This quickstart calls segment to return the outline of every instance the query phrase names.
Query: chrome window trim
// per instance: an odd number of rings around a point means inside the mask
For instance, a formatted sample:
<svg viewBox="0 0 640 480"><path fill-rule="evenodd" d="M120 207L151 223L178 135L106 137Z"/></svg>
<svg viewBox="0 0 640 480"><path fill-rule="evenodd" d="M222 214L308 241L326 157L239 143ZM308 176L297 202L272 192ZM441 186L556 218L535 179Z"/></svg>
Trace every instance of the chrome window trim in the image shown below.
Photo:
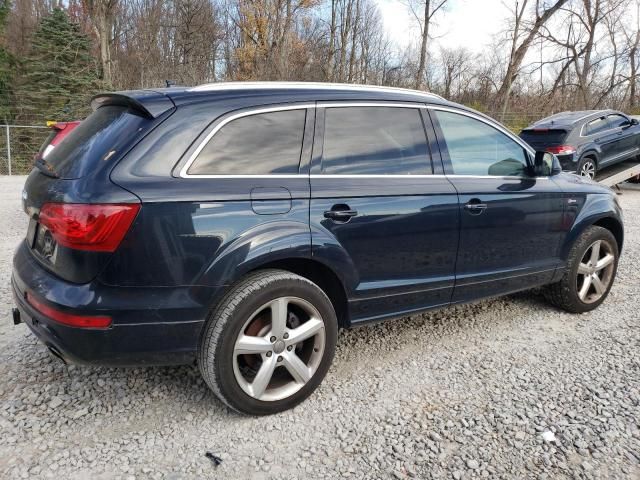
<svg viewBox="0 0 640 480"><path fill-rule="evenodd" d="M603 118L599 117L593 119L586 123L582 125L580 132L580 137L583 138L589 137L594 135L601 134L613 131L623 127L617 127L611 128L598 132L590 134L584 135L584 131L587 125L594 121ZM613 113L608 113L604 116L607 117L613 115L622 116L630 121L630 118L623 114L615 112L611 112Z"/></svg>
<svg viewBox="0 0 640 480"><path fill-rule="evenodd" d="M236 119L257 114L302 109L351 107L358 106L427 109L441 110L464 115L478 120L504 133L522 146L529 152L535 155L533 149L521 141L509 131L497 125L493 125L481 117L472 113L445 107L427 105L415 102L411 103L379 101L366 101L362 102L352 101L341 102L337 101L324 101L315 103L306 103L265 107L258 107L246 109L235 113L227 114L205 137L198 145L185 164L180 170L179 178L235 179L253 179L333 178L338 179L361 178L381 179L394 178L412 179L443 178L470 178L518 180L535 178L537 180L549 180L549 177L495 176L483 175L443 174L391 175L379 174L245 174L187 174L188 170L202 150L215 134L225 125Z"/></svg>
<svg viewBox="0 0 640 480"><path fill-rule="evenodd" d="M290 178L299 176L299 174L189 174L188 170L194 162L199 154L209 142L217 132L230 122L240 118L266 113L295 110L304 110L316 107L314 103L303 103L299 104L282 105L271 107L258 107L247 109L234 113L227 114L205 137L198 145L184 165L180 170L179 177L184 178L261 178L265 177L276 178Z"/></svg>
<svg viewBox="0 0 640 480"><path fill-rule="evenodd" d="M445 178L473 178L488 179L521 180L526 179L547 180L551 177L546 176L542 177L503 176L484 175L442 174L436 174L426 175L422 174L410 175L402 175L392 174L388 175L382 174L310 174L308 178L373 178L386 179L391 178L414 179Z"/></svg>
<svg viewBox="0 0 640 480"><path fill-rule="evenodd" d="M335 101L320 101L316 103L318 108L338 108L369 107L407 108L420 109L426 108L426 104L419 102L401 102L379 101L364 101L360 102L354 101L347 101L343 102Z"/></svg>

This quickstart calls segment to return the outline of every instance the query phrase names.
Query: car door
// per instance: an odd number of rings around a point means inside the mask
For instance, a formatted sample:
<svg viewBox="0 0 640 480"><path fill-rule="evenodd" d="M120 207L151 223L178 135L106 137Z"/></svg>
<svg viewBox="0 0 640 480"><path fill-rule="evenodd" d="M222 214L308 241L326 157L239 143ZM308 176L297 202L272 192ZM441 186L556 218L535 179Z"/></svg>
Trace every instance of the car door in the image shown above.
<svg viewBox="0 0 640 480"><path fill-rule="evenodd" d="M618 113L607 115L607 123L610 130L614 136L613 145L610 156L602 163L617 163L637 154L638 150L638 139L639 137L637 129L633 128L631 121L625 116Z"/></svg>
<svg viewBox="0 0 640 480"><path fill-rule="evenodd" d="M452 301L457 303L519 290L550 282L556 268L560 263L560 248L563 235L563 202L561 190L549 177L534 177L529 175L529 152L523 142L498 125L480 116L460 110L430 106L429 112L436 131L446 174L459 193L461 227L456 272L456 283Z"/></svg>
<svg viewBox="0 0 640 480"><path fill-rule="evenodd" d="M380 319L384 317L449 304L454 284L454 270L458 239L458 203L456 190L444 176L439 158L434 171L430 151L431 147L425 132L423 116L426 111L422 104L358 103L339 103L319 103L316 110L316 126L311 173L311 201L310 214L313 256L343 272L352 272L346 283L351 318L354 323Z"/></svg>
<svg viewBox="0 0 640 480"><path fill-rule="evenodd" d="M605 165L616 158L619 153L619 143L622 133L621 129L610 124L607 116L604 115L587 123L584 128L584 134L590 137L593 142L597 145L600 151L598 163L598 167Z"/></svg>

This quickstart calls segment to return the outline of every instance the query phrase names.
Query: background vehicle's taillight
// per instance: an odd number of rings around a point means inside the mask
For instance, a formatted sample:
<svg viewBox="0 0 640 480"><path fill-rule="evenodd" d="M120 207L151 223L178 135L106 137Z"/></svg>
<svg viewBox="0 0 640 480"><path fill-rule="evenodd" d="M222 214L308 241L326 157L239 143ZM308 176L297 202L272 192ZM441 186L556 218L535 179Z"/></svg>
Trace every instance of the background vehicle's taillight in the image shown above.
<svg viewBox="0 0 640 480"><path fill-rule="evenodd" d="M47 203L42 206L39 217L39 222L48 228L58 244L66 247L80 250L110 252L115 251L133 222L140 208L140 204L79 204Z"/></svg>
<svg viewBox="0 0 640 480"><path fill-rule="evenodd" d="M568 145L558 145L560 146L556 146L548 147L546 151L553 154L560 155L574 154L576 151L575 147Z"/></svg>

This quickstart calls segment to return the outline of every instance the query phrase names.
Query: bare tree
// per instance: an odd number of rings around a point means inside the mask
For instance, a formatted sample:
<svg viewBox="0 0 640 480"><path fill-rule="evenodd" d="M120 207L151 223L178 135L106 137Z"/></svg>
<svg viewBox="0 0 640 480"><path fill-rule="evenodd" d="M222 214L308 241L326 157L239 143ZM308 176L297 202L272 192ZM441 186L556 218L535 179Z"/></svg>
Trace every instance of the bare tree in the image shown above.
<svg viewBox="0 0 640 480"><path fill-rule="evenodd" d="M458 88L458 94L461 94L462 80L465 74L469 73L471 66L472 55L469 50L461 47L452 49L440 48L440 59L442 71L443 85L443 93L446 98L452 98L452 88L457 84Z"/></svg>
<svg viewBox="0 0 640 480"><path fill-rule="evenodd" d="M496 96L496 105L501 108L501 118L503 118L508 106L509 98L513 84L520 72L523 61L540 30L556 12L566 4L569 0L556 0L548 7L541 5L540 0L536 0L533 20L527 17L530 0L516 0L513 12L513 20L510 32L510 52L505 75Z"/></svg>
<svg viewBox="0 0 640 480"><path fill-rule="evenodd" d="M415 77L414 88L421 89L424 83L426 69L428 50L428 44L430 32L430 26L435 15L447 4L448 0L422 0L416 5L409 3L410 9L420 26L421 36L421 40L419 54L419 61Z"/></svg>

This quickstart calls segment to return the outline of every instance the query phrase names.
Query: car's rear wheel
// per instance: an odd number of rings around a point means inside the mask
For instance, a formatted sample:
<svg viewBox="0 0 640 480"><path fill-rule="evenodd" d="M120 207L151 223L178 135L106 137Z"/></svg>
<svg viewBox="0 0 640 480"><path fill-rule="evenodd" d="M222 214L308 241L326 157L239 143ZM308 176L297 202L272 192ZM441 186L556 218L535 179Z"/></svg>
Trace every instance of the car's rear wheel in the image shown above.
<svg viewBox="0 0 640 480"><path fill-rule="evenodd" d="M577 171L580 176L587 177L591 179L594 179L597 172L597 166L596 162L593 158L589 157L585 157L580 160Z"/></svg>
<svg viewBox="0 0 640 480"><path fill-rule="evenodd" d="M585 230L575 243L570 251L566 268L562 279L558 282L548 286L545 293L550 302L565 310L575 313L580 313L592 310L599 306L608 295L613 283L617 269L619 254L618 246L615 238L609 230L598 226L591 226Z"/></svg>
<svg viewBox="0 0 640 480"><path fill-rule="evenodd" d="M303 277L282 270L263 270L250 275L233 287L220 303L208 320L201 341L198 357L199 368L206 382L221 400L230 407L242 413L261 415L276 413L293 407L309 396L321 382L331 364L337 337L337 322L335 312L329 299L319 287Z"/></svg>

